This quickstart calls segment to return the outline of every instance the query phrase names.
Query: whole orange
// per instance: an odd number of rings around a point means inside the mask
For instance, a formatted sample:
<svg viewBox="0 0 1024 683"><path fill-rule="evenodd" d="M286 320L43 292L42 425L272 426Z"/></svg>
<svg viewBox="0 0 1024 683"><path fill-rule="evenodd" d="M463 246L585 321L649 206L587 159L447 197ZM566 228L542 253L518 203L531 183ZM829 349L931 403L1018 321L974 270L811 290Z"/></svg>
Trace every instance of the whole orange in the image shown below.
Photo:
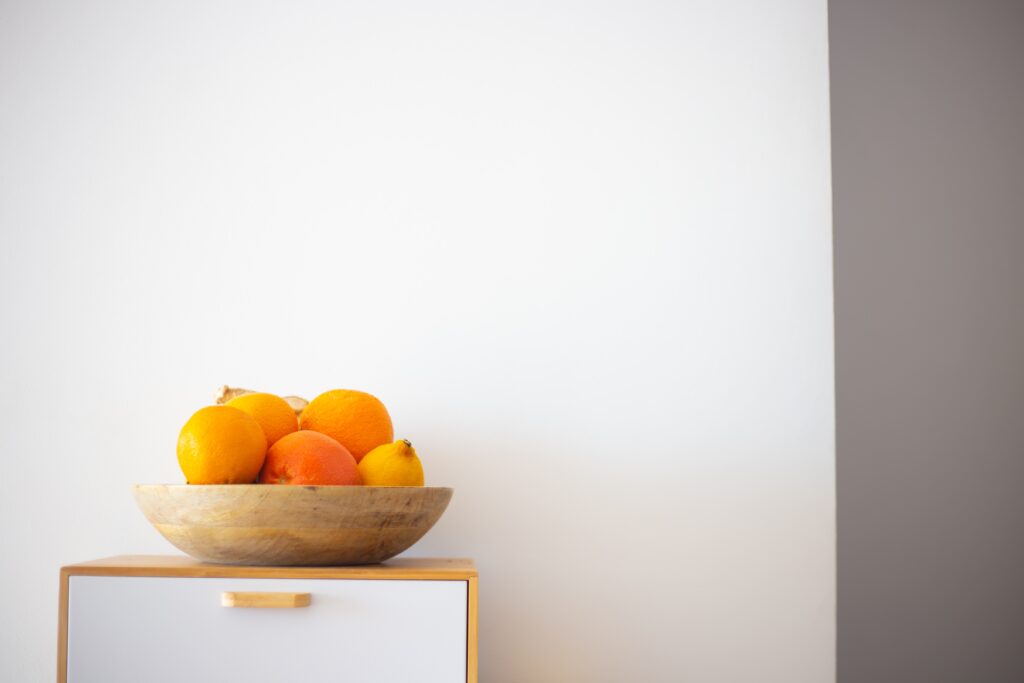
<svg viewBox="0 0 1024 683"><path fill-rule="evenodd" d="M298 430L297 418L294 410L283 398L267 393L248 393L237 396L225 404L237 408L251 415L260 425L266 437L268 446L271 446L282 437Z"/></svg>
<svg viewBox="0 0 1024 683"><path fill-rule="evenodd" d="M327 435L312 431L297 431L282 438L268 450L259 481L264 484L320 485L358 485L363 482L355 460L346 448Z"/></svg>
<svg viewBox="0 0 1024 683"><path fill-rule="evenodd" d="M311 430L328 435L344 446L358 462L373 448L393 441L393 430L390 416L382 402L370 394L361 391L340 389L328 391L316 397L305 407L299 418L300 430Z"/></svg>
<svg viewBox="0 0 1024 683"><path fill-rule="evenodd" d="M199 410L191 416L180 432L177 447L178 461L188 484L222 484L251 483L256 479L262 467L267 447L266 438L260 425L252 416L237 408L228 406L208 406Z"/></svg>

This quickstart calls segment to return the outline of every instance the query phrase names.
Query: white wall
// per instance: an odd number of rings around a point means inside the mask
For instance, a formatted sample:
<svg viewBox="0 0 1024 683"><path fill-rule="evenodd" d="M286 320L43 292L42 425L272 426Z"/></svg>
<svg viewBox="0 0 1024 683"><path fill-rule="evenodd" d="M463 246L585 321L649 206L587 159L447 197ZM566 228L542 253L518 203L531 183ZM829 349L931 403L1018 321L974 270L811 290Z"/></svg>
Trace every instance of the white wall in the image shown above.
<svg viewBox="0 0 1024 683"><path fill-rule="evenodd" d="M0 485L3 545L0 680L46 680L54 671L58 566L108 554L172 551L133 506L132 482L181 482L173 450L179 426L222 382L307 395L338 386L372 390L390 406L399 434L417 443L430 481L457 489L449 512L413 554L474 556L481 571L481 662L485 681L656 681L821 683L834 677L833 387L826 2L544 2L50 3L25 0L0 5L0 282L2 286Z"/></svg>

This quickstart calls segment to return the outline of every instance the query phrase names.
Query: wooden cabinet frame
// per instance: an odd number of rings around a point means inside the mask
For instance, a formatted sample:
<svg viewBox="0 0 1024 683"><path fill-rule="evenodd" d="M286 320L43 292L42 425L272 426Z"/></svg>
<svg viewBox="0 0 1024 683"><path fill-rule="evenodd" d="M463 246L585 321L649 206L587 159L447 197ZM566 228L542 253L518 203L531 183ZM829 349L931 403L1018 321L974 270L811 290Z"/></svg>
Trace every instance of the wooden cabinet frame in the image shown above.
<svg viewBox="0 0 1024 683"><path fill-rule="evenodd" d="M69 578L73 576L223 578L407 580L442 581L465 581L467 585L467 622L466 644L467 662L466 683L478 683L477 611L478 591L478 573L472 561L467 559L398 558L379 565L338 567L268 567L221 565L200 562L184 556L119 556L66 566L60 569L57 675L57 683L67 683Z"/></svg>

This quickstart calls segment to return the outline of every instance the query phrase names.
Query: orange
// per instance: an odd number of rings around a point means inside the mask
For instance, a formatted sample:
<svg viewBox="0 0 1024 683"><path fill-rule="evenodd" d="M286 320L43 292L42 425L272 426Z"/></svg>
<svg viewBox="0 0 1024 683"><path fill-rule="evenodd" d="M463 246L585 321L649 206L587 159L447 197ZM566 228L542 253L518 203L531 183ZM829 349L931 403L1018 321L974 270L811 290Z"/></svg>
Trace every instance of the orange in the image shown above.
<svg viewBox="0 0 1024 683"><path fill-rule="evenodd" d="M352 390L331 390L316 397L306 406L299 418L299 427L303 430L311 430L328 435L345 446L358 463L372 448L393 441L393 431L391 419L384 405L376 397L364 392Z"/></svg>
<svg viewBox="0 0 1024 683"><path fill-rule="evenodd" d="M261 484L319 485L360 485L362 481L355 459L343 446L329 436L313 431L297 431L282 438L269 449L260 477Z"/></svg>
<svg viewBox="0 0 1024 683"><path fill-rule="evenodd" d="M223 405L205 407L194 413L181 430L177 446L178 461L188 484L221 484L252 483L259 473L264 461L267 445L263 430L253 417L237 408Z"/></svg>
<svg viewBox="0 0 1024 683"><path fill-rule="evenodd" d="M237 396L225 404L237 408L251 415L260 425L266 437L268 446L272 445L285 435L297 431L298 427L297 417L294 410L284 399L270 393L248 393Z"/></svg>

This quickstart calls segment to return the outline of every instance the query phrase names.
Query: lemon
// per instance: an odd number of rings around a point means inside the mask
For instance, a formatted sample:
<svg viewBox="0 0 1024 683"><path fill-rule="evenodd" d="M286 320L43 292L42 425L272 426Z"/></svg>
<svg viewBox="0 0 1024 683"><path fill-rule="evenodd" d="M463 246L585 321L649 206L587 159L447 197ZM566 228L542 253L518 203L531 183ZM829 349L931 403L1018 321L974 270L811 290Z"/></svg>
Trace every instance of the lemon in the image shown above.
<svg viewBox="0 0 1024 683"><path fill-rule="evenodd" d="M364 485L371 486L423 486L424 480L422 465L411 443L405 439L378 446L367 453L358 464L359 471L362 476Z"/></svg>

